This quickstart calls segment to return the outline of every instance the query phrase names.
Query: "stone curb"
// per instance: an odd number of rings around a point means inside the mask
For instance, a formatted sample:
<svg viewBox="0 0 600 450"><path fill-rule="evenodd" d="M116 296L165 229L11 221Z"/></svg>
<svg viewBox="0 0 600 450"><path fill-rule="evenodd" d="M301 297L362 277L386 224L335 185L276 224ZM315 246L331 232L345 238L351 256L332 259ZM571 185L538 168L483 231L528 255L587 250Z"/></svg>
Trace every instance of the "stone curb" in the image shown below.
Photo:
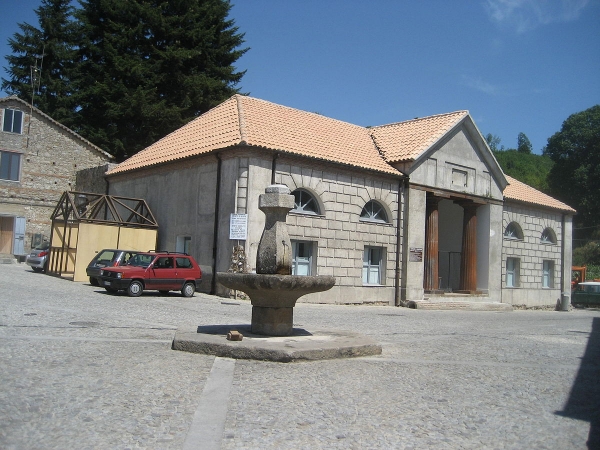
<svg viewBox="0 0 600 450"><path fill-rule="evenodd" d="M440 310L461 310L484 311L513 311L512 305L504 303L490 302L464 302L444 301L434 302L422 300L408 301L408 307L415 309Z"/></svg>
<svg viewBox="0 0 600 450"><path fill-rule="evenodd" d="M270 337L251 334L249 325L217 325L213 326L200 327L196 330L190 329L180 329L176 332L172 345L172 349L182 351L239 359L249 359L279 362L309 361L379 355L382 353L382 346L369 337L356 333L341 331L317 331L309 332L305 330L296 328L291 336L279 337ZM230 341L226 339L227 333L233 330L242 333L244 337L241 341Z"/></svg>

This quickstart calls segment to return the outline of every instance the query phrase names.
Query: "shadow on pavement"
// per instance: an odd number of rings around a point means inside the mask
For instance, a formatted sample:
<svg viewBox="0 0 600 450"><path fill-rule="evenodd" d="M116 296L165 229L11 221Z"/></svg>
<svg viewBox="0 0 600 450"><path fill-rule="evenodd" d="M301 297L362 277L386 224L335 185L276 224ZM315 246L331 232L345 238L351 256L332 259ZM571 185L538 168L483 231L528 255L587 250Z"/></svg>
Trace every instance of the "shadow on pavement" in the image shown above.
<svg viewBox="0 0 600 450"><path fill-rule="evenodd" d="M600 449L600 318L594 318L585 353L581 361L579 370L571 390L570 395L562 411L554 412L559 415L589 422L590 426L587 444L588 449Z"/></svg>

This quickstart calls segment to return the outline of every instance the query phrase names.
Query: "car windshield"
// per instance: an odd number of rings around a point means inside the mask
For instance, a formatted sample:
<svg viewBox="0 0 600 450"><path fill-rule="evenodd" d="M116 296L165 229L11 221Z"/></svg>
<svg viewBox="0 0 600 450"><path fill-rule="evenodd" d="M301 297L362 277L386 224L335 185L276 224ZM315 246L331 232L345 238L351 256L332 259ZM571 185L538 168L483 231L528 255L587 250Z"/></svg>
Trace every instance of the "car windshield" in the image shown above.
<svg viewBox="0 0 600 450"><path fill-rule="evenodd" d="M128 265L136 266L146 268L151 264L155 256L154 255L142 254L137 254L132 257L129 260L127 264Z"/></svg>

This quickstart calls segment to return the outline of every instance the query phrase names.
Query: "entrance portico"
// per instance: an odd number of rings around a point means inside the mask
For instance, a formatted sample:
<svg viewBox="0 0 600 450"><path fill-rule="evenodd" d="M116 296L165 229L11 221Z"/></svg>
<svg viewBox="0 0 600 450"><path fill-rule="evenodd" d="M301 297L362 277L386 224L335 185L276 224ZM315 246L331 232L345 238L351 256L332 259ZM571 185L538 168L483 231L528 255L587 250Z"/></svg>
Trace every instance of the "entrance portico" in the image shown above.
<svg viewBox="0 0 600 450"><path fill-rule="evenodd" d="M423 287L426 294L443 294L447 292L452 292L470 295L480 295L483 291L478 288L478 253L482 252L478 247L477 237L478 233L478 208L486 203L480 199L458 198L452 195L430 192L426 193L424 265ZM444 233L440 236L440 220L444 221ZM444 270L440 271L441 256L443 252ZM456 242L456 238L460 238L460 242ZM457 268L457 260L461 261ZM483 222L489 223L489 218ZM440 203L442 207L440 213Z"/></svg>

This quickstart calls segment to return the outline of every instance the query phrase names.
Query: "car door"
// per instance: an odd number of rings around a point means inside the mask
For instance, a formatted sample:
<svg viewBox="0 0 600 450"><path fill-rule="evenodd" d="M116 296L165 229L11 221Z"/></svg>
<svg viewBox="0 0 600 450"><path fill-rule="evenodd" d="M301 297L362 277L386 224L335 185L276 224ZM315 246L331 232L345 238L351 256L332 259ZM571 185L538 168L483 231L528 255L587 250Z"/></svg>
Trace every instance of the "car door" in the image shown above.
<svg viewBox="0 0 600 450"><path fill-rule="evenodd" d="M175 257L176 264L177 274L176 274L179 287L182 287L185 280L196 280L196 271L189 257Z"/></svg>
<svg viewBox="0 0 600 450"><path fill-rule="evenodd" d="M150 271L151 277L147 280L146 285L148 289L165 290L178 289L180 285L178 286L177 281L176 270L173 257L169 256L160 256L155 259L152 269Z"/></svg>

